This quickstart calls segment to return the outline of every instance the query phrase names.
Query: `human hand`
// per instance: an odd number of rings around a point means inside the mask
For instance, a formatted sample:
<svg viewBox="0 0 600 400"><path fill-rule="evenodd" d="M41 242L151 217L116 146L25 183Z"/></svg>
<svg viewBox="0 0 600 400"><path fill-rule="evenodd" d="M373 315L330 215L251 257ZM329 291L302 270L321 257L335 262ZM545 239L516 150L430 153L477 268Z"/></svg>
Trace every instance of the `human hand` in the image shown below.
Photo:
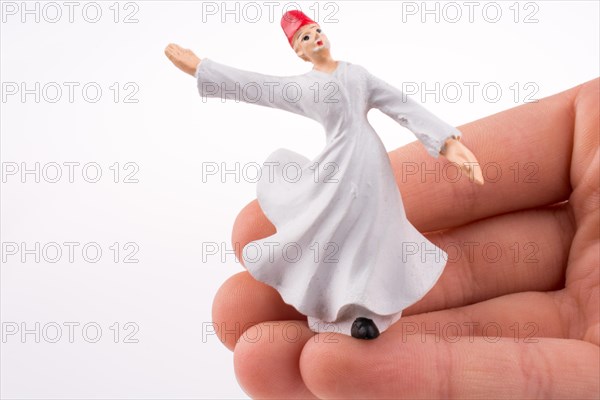
<svg viewBox="0 0 600 400"><path fill-rule="evenodd" d="M482 185L484 184L483 174L480 166L476 158L470 150L456 139L448 139L445 143L444 149L441 154L447 158L450 161L458 165L464 173L477 184Z"/></svg>
<svg viewBox="0 0 600 400"><path fill-rule="evenodd" d="M174 65L183 71L193 76L194 76L199 63L201 62L200 58L195 55L191 50L182 48L182 47L176 44L171 43L164 50L165 54Z"/></svg>
<svg viewBox="0 0 600 400"><path fill-rule="evenodd" d="M213 302L213 319L222 342L234 352L235 373L241 386L251 397L270 398L579 398L599 398L600 299L599 294L600 215L599 194L599 79L533 103L526 104L460 127L465 144L479 155L488 184L475 186L464 177L457 181L443 176L440 182L430 175L403 175L403 166L409 163L434 171L435 164L449 161L431 159L417 142L389 153L410 222L434 243L448 252L450 259L438 283L422 300L404 311L402 319L371 342L336 334L316 334L308 329L306 318L284 302L274 289L253 279L247 271L234 275L222 285ZM275 230L254 200L238 216L232 234L238 257L246 243L275 234Z"/></svg>

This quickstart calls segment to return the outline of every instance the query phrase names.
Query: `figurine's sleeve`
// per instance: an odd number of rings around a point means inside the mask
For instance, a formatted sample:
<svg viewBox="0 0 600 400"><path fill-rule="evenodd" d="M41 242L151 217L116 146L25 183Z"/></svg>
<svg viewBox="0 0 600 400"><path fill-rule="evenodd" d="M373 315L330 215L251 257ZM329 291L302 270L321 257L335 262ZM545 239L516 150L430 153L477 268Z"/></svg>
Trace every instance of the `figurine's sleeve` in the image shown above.
<svg viewBox="0 0 600 400"><path fill-rule="evenodd" d="M407 97L403 92L380 79L365 71L367 76L367 86L369 94L368 99L370 107L378 109L414 133L419 140L425 147L430 155L437 158L444 147L445 141L451 138L457 139L461 136L461 132L456 128L443 121L415 101Z"/></svg>
<svg viewBox="0 0 600 400"><path fill-rule="evenodd" d="M302 108L293 96L285 97L287 87L294 84L294 77L286 77L272 76L238 69L204 58L196 69L196 77L199 94L203 97L209 97L227 99L281 109L296 113L303 114Z"/></svg>

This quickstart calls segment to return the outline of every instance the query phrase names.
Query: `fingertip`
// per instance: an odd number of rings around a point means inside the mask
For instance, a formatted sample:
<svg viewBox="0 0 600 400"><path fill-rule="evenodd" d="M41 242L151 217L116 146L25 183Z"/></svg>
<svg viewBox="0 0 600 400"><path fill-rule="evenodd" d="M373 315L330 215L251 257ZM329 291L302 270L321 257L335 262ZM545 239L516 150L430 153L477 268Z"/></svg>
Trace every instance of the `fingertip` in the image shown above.
<svg viewBox="0 0 600 400"><path fill-rule="evenodd" d="M376 347L380 338L372 341L359 340L346 335L329 333L320 333L306 344L300 358L300 369L305 383L311 392L320 398L355 398L365 391L358 387L369 381L368 374L373 369L368 366L372 363L372 352ZM374 370L380 370L379 366L373 365Z"/></svg>
<svg viewBox="0 0 600 400"><path fill-rule="evenodd" d="M418 372L409 370L404 372L406 379L398 379L397 370L405 367L396 360L395 355L399 346L406 346L402 343L398 343L394 335L384 331L380 337L374 340L359 340L342 334L320 334L316 336L305 345L300 358L300 370L307 388L319 398L354 398L358 399L371 398L395 398L399 392L398 387L404 385L410 393L412 377ZM409 361L414 352L408 347L401 352L406 352L405 357ZM389 382L383 386L381 382Z"/></svg>
<svg viewBox="0 0 600 400"><path fill-rule="evenodd" d="M299 359L304 345L315 334L307 327L306 322L294 321L270 321L251 326L240 338L239 342L234 351L234 368L237 379L244 391L252 398L315 398L303 382L299 367Z"/></svg>
<svg viewBox="0 0 600 400"><path fill-rule="evenodd" d="M236 343L243 332L238 316L236 312L238 304L243 293L244 278L243 273L238 273L227 279L218 290L213 301L212 312L212 316L217 334L222 343L230 350L234 350Z"/></svg>
<svg viewBox="0 0 600 400"><path fill-rule="evenodd" d="M232 233L232 244L237 258L243 264L242 250L250 241L258 240L272 235L276 233L275 227L267 218L263 212L257 200L253 200L242 209L235 220Z"/></svg>
<svg viewBox="0 0 600 400"><path fill-rule="evenodd" d="M222 343L230 350L234 350L239 339L246 329L252 326L265 321L290 320L296 319L301 320L306 318L292 307L284 303L276 290L269 286L254 279L248 272L244 271L234 275L224 282L217 292L213 301L212 314L216 332Z"/></svg>

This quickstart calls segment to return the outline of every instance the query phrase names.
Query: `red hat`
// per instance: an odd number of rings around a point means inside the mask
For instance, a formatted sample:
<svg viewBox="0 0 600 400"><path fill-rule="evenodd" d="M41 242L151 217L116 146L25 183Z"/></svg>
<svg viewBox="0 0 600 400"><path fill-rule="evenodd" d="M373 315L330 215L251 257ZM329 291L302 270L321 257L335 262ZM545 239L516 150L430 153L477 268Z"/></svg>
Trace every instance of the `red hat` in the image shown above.
<svg viewBox="0 0 600 400"><path fill-rule="evenodd" d="M313 24L317 23L305 15L302 11L296 10L292 10L285 13L282 17L281 21L281 25L285 34L286 35L291 46L293 46L292 42L295 34L300 28L306 25Z"/></svg>

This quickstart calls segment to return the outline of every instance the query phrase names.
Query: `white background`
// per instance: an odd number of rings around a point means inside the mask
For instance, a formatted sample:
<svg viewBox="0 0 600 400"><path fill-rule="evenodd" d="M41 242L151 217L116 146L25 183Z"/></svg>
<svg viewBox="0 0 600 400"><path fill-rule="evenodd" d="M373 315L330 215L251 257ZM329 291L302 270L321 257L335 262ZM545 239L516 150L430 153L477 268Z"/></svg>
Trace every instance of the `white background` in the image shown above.
<svg viewBox="0 0 600 400"><path fill-rule="evenodd" d="M278 23L285 3L275 3L272 16L264 2L226 4L234 13L224 15L222 2L182 1L97 2L103 14L96 24L84 20L95 18L95 8L80 1L69 23L69 8L62 2L56 2L63 15L55 23L57 7L28 1L28 9L39 8L40 20L25 14L20 2L2 2L1 51L1 153L3 177L1 196L1 239L3 246L1 274L1 394L3 398L245 398L234 377L231 353L208 331L214 294L228 277L242 270L231 254L203 256L203 243L222 243L221 250L230 250L231 227L238 211L255 197L254 169L235 175L201 177L203 165L224 163L227 168L262 163L275 148L288 148L312 158L324 146L324 132L314 121L280 111L213 99L204 103L198 95L194 79L174 68L162 53L169 41L193 49L198 55L240 68L276 75L297 75L312 68L292 53ZM423 99L421 90L411 95L443 119L456 126L567 89L596 77L599 72L599 10L597 1L477 2L470 18L466 2L426 2L431 14L425 14L422 2L305 2L301 8L312 18L319 9L318 19L331 40L333 57L361 65L401 89L422 85L434 91ZM375 110L369 117L389 150L416 138ZM33 249L37 241L43 246L56 241L64 251L57 263L48 262L55 254L53 248L36 263L34 253L21 260L23 247ZM82 165L97 162L103 175L97 183L88 183L82 174ZM82 246L93 242L102 249L102 257L95 264L82 258ZM103 92L96 104L84 99L81 88L89 82L98 84ZM103 329L97 344L86 341L81 327L90 323ZM128 161L138 166L134 183L124 183ZM40 82L39 104L32 93L21 99L21 83L31 90ZM122 260L134 247L123 248L130 241L138 246L134 264ZM33 168L40 162L40 183L33 174L21 176L21 167ZM78 242L72 263L64 242ZM78 163L71 184L65 162ZM125 95L133 92L129 81L140 89L131 97L138 103L125 103ZM33 332L21 337L22 327L34 331L39 322L39 344ZM72 103L65 82L77 82ZM51 184L57 172L52 163L61 165L62 179ZM72 344L69 340L68 322L76 323ZM53 104L56 85L62 88L62 98ZM138 327L132 338L138 343L125 343L125 336ZM54 343L56 325L62 327L62 336ZM118 162L120 173L116 184L113 165ZM467 82L477 85L470 99ZM119 243L117 263L111 245ZM116 103L111 85L120 87ZM94 338L96 331L90 327L87 338ZM127 15L138 22L123 23ZM93 167L85 177L95 178ZM114 343L117 322L120 335ZM8 174L16 164L20 171ZM7 335L16 326L20 332ZM115 23L115 9L121 10Z"/></svg>

